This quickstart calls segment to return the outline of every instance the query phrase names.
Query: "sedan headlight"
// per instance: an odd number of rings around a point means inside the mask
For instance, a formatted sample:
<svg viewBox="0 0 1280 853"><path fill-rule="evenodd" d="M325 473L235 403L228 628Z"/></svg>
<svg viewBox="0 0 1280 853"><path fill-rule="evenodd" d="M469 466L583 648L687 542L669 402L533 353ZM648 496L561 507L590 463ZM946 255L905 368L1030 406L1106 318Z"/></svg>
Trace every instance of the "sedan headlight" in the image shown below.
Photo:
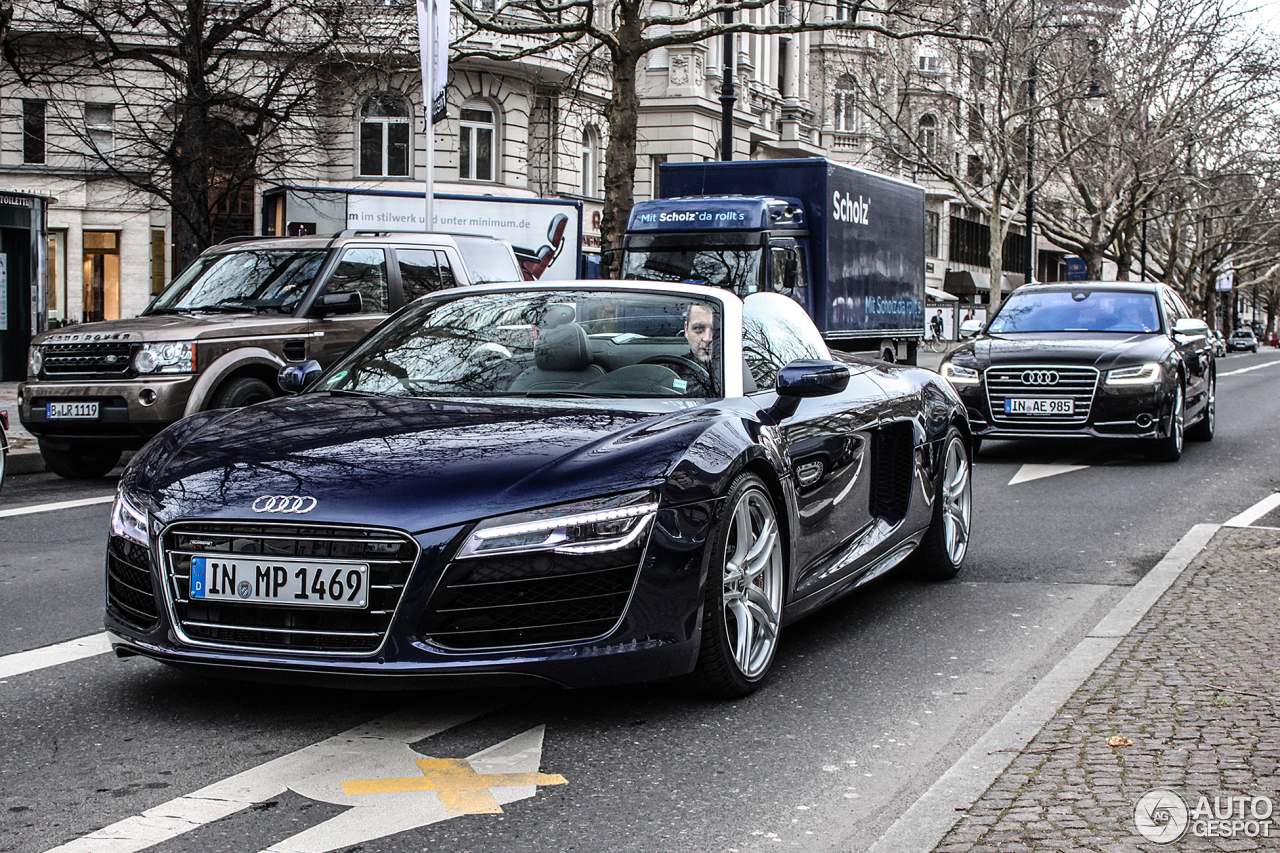
<svg viewBox="0 0 1280 853"><path fill-rule="evenodd" d="M478 524L459 553L458 558L544 551L571 554L589 554L623 549L635 543L644 535L656 514L658 503L656 492L642 491L605 498L558 505L537 510L487 519Z"/></svg>
<svg viewBox="0 0 1280 853"><path fill-rule="evenodd" d="M112 535L129 539L145 547L149 545L148 520L146 512L136 506L124 495L123 491L118 491L113 507L111 517L111 531Z"/></svg>
<svg viewBox="0 0 1280 853"><path fill-rule="evenodd" d="M1148 363L1134 367L1114 369L1107 372L1106 385L1145 385L1158 383L1161 379L1162 373L1160 363Z"/></svg>
<svg viewBox="0 0 1280 853"><path fill-rule="evenodd" d="M133 359L133 366L140 374L163 373L195 373L194 346L193 342L144 343Z"/></svg>
<svg viewBox="0 0 1280 853"><path fill-rule="evenodd" d="M29 371L29 375L38 376L42 368L43 362L43 354L41 348L37 346L31 346L29 352L29 360L28 365Z"/></svg>
<svg viewBox="0 0 1280 853"><path fill-rule="evenodd" d="M960 366L947 361L942 367L942 375L954 385L977 385L980 381L980 375L977 369Z"/></svg>

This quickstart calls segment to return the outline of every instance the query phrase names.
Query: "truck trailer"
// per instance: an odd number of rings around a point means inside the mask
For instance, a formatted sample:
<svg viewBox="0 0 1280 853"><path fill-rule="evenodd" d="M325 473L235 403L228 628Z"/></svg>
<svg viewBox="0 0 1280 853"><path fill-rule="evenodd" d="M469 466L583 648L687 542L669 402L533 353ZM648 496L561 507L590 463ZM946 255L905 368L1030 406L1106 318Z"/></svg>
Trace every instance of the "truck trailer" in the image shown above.
<svg viewBox="0 0 1280 853"><path fill-rule="evenodd" d="M660 171L661 198L634 205L623 240L623 278L694 282L724 287L744 296L764 289L787 293L805 308L833 350L875 352L885 360L915 363L917 347L925 332L925 194L920 185L817 158L812 159L662 164Z"/></svg>

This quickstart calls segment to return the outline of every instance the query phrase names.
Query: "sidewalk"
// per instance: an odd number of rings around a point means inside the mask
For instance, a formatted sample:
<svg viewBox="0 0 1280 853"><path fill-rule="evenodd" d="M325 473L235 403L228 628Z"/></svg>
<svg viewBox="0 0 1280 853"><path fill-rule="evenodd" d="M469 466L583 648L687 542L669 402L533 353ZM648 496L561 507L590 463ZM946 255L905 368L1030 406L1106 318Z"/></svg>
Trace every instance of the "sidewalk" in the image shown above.
<svg viewBox="0 0 1280 853"><path fill-rule="evenodd" d="M1100 666L1092 672L976 802L951 802L959 820L934 848L937 853L1019 853L1023 851L1243 851L1280 849L1280 665L1280 529L1222 526ZM1280 511L1273 510L1253 524L1280 526Z"/></svg>

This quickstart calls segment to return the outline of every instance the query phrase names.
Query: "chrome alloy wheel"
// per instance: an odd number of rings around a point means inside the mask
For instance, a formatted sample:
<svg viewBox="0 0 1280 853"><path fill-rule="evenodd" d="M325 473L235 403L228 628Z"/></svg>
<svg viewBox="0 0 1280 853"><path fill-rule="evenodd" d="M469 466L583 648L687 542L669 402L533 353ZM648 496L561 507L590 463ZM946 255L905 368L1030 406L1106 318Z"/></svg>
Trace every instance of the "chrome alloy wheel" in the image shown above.
<svg viewBox="0 0 1280 853"><path fill-rule="evenodd" d="M730 652L741 674L750 680L759 677L768 667L775 651L780 624L783 577L783 559L776 513L768 496L757 488L749 488L741 494L732 512L724 560L722 595L725 628Z"/></svg>
<svg viewBox="0 0 1280 853"><path fill-rule="evenodd" d="M1182 452L1184 446L1185 424L1185 415L1184 394L1180 382L1177 387L1173 407L1171 427L1171 438L1178 454Z"/></svg>
<svg viewBox="0 0 1280 853"><path fill-rule="evenodd" d="M972 500L972 486L969 460L964 448L962 439L954 436L948 444L945 457L941 497L943 501L943 538L948 557L953 564L960 565L965 555L970 535Z"/></svg>

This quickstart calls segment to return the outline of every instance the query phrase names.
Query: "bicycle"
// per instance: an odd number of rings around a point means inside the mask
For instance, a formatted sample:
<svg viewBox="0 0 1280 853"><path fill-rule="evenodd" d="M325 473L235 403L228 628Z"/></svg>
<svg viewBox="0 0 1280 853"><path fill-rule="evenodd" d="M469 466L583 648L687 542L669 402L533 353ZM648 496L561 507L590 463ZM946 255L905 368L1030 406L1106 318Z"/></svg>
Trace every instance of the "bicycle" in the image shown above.
<svg viewBox="0 0 1280 853"><path fill-rule="evenodd" d="M938 353L943 352L946 348L946 343L939 334L931 330L926 337L925 342L926 349L931 352Z"/></svg>

